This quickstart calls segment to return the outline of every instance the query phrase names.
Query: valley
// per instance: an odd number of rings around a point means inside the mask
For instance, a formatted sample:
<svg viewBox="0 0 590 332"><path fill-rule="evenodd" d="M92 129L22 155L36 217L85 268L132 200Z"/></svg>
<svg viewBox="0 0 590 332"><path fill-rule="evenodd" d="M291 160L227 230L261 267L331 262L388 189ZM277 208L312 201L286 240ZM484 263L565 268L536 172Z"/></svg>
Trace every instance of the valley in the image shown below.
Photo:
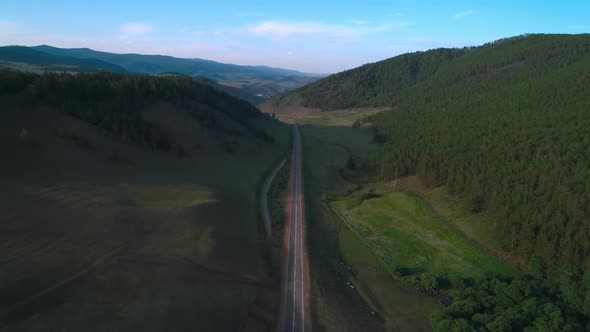
<svg viewBox="0 0 590 332"><path fill-rule="evenodd" d="M82 48L0 46L0 183L0 331L416 331L584 331L590 327L590 182L590 34L523 34L474 46L432 49L402 54L327 76L265 66L241 66L200 59L130 53L111 53ZM268 22L246 29L253 36L270 34L273 44L284 44L279 54L295 61L299 55L285 41L318 28L336 39L343 33L359 39L377 27L353 35L350 29L306 23L293 26ZM127 26L125 38L149 34L151 26L137 23ZM237 31L215 31L216 38L227 38ZM348 24L371 25L369 21L353 20Z"/></svg>

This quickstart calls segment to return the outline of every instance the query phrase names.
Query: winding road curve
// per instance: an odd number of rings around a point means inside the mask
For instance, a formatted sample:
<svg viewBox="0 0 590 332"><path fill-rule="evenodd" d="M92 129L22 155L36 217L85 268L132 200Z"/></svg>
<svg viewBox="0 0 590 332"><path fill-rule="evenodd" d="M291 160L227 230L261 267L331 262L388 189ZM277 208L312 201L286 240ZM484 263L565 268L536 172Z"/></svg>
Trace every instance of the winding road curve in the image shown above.
<svg viewBox="0 0 590 332"><path fill-rule="evenodd" d="M279 331L297 332L310 331L309 296L309 286L307 257L305 246L304 218L301 165L301 146L299 129L296 123L293 127L293 146L290 181L289 210L289 216L285 236L286 247L285 258L285 273L283 279L282 307Z"/></svg>

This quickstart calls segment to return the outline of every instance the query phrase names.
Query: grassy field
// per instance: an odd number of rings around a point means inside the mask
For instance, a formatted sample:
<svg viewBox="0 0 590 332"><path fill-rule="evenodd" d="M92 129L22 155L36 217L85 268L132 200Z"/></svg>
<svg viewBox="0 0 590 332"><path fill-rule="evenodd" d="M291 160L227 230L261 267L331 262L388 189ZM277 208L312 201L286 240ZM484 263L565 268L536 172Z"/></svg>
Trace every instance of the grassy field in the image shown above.
<svg viewBox="0 0 590 332"><path fill-rule="evenodd" d="M398 179L390 183L375 184L375 188L388 191L394 190L404 192L411 192L416 194L426 201L443 219L454 226L469 238L474 240L481 245L488 251L501 259L521 268L526 268L526 263L520 261L515 257L500 249L499 239L497 237L497 224L494 219L483 213L474 213L470 211L465 201L460 197L455 197L449 196L444 186L432 188L427 188L417 176L410 176Z"/></svg>
<svg viewBox="0 0 590 332"><path fill-rule="evenodd" d="M124 143L93 127L46 109L3 109L0 113L0 150L3 154L0 203L0 331L39 331L54 330L129 331L238 330L256 312L266 318L256 320L255 325L273 319L274 297L277 290L263 255L256 190L264 174L288 149L289 129L278 125L269 125L268 129L279 141L271 146L249 137L242 137L233 153L224 151L222 143L212 132L207 140L187 136L186 155L181 158L174 153L154 152ZM82 144L67 137L83 137L89 144ZM55 135L56 129L76 135ZM27 133L26 141L21 134L25 129Z"/></svg>
<svg viewBox="0 0 590 332"><path fill-rule="evenodd" d="M356 290L349 287L350 279L353 275L340 250L339 232L344 228L339 218L329 211L323 203L323 199L327 193L344 190L355 186L342 178L338 171L348 158L348 152L341 146L327 140L351 128L331 127L302 126L303 162L308 251L311 277L312 307L314 330L323 331L380 331L385 329L383 317L371 315L374 310ZM369 142L363 131L358 131L351 137L360 138L362 142Z"/></svg>
<svg viewBox="0 0 590 332"><path fill-rule="evenodd" d="M508 265L486 252L481 246L464 236L434 212L427 203L415 194L400 192L390 193L356 193L348 197L333 200L331 203L350 227L363 238L370 247L383 261L391 273L414 274L425 272L436 274L454 274L466 277L476 277L488 272L497 272L509 275L516 275L516 269Z"/></svg>
<svg viewBox="0 0 590 332"><path fill-rule="evenodd" d="M336 110L328 112L323 112L319 109L311 108L307 108L300 105L301 97L296 92L276 98L272 99L260 105L260 109L264 112L274 114L284 122L289 123L296 121L298 123L321 126L343 126L348 127L352 125L354 121L379 112L386 109L382 107L374 108L364 108L354 109Z"/></svg>
<svg viewBox="0 0 590 332"><path fill-rule="evenodd" d="M297 122L310 125L321 126L342 126L347 127L352 125L355 120L359 120L382 111L386 108L368 108L366 109L361 109L339 110L327 112L312 112L301 118L297 118ZM351 140L346 143L353 143Z"/></svg>
<svg viewBox="0 0 590 332"><path fill-rule="evenodd" d="M385 328L390 331L430 331L429 314L433 311L442 307L435 299L419 296L402 289L398 283L392 280L391 275L386 271L378 258L368 246L353 232L349 228L345 227L339 231L339 245L342 256L347 265L351 267L353 274L350 279L352 284L359 289L365 299L374 309L379 316L385 320Z"/></svg>

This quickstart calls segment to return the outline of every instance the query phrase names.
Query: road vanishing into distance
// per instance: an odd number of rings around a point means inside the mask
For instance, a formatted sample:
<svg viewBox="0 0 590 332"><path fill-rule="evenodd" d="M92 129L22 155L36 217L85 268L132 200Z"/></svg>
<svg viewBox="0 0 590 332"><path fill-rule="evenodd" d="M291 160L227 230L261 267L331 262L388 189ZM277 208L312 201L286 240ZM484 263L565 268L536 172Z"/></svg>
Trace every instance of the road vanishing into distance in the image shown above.
<svg viewBox="0 0 590 332"><path fill-rule="evenodd" d="M283 278L282 307L282 312L279 324L279 331L289 331L289 332L310 330L309 303L309 295L308 269L305 243L303 197L301 163L301 145L298 125L293 124L293 149L291 163L289 202L289 216L285 234L286 240L285 274Z"/></svg>

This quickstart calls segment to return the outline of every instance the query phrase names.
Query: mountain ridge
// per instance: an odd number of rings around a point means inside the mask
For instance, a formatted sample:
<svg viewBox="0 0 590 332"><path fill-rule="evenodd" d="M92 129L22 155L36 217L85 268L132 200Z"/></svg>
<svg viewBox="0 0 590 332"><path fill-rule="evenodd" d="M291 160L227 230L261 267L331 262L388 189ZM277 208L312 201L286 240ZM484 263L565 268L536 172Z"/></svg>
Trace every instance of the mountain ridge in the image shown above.
<svg viewBox="0 0 590 332"><path fill-rule="evenodd" d="M95 59L113 64L123 68L129 72L155 75L172 72L184 75L209 79L214 81L218 84L228 87L225 91L231 92L236 90L231 88L237 88L248 94L247 100L259 103L272 96L290 91L322 77L321 75L304 73L294 70L263 66L250 66L222 63L210 60L195 58L179 58L167 55L147 55L135 53L121 54L98 51L88 48L59 48L47 45L32 46L31 49L59 56L66 56L81 59ZM236 93L237 97L244 94Z"/></svg>
<svg viewBox="0 0 590 332"><path fill-rule="evenodd" d="M51 54L23 46L5 46L0 48L0 61L19 63L26 63L34 65L43 66L55 71L109 71L121 73L127 72L124 68L108 62L92 58L84 59L61 55Z"/></svg>
<svg viewBox="0 0 590 332"><path fill-rule="evenodd" d="M176 61L187 66L198 64L207 64L228 68L224 70L235 69L247 70L249 69L266 71L275 75L288 76L320 76L317 74L305 73L300 71L289 69L259 65L241 65L230 63L226 63L200 58L184 58L167 55L157 54L125 53L115 53L95 50L90 48L60 48L44 44L30 47L30 48L42 51L51 54L66 55L81 58L92 58L114 63L120 65L129 65L134 62L130 59L124 59L131 57L138 57L145 60L155 59L160 60ZM181 73L191 75L190 73L181 72ZM160 72L154 72L151 74L162 73ZM111 61L103 60L108 58Z"/></svg>

